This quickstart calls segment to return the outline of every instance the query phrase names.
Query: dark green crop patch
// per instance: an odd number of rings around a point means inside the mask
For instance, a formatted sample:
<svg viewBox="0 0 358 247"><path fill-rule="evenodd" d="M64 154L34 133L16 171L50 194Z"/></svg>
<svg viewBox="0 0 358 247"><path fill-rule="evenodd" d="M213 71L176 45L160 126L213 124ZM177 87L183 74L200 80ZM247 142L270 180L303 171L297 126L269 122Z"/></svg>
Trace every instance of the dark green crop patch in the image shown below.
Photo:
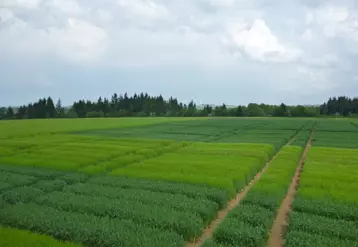
<svg viewBox="0 0 358 247"><path fill-rule="evenodd" d="M13 206L7 207L0 211L0 219L3 224L14 227L31 230L36 232L50 235L58 239L80 243L90 247L100 246L103 247L112 247L116 246L123 247L133 246L144 247L180 247L184 246L184 240L179 234L167 230L159 229L141 225L129 220L123 220L113 219L106 217L100 217L88 214L83 214L58 210L51 207L41 206L34 204L19 204Z"/></svg>

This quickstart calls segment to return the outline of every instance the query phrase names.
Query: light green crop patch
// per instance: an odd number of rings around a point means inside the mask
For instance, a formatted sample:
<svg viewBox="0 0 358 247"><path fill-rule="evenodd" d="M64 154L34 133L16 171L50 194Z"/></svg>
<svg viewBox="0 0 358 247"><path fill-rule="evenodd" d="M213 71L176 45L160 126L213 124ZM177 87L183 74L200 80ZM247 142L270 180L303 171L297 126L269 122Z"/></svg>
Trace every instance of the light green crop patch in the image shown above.
<svg viewBox="0 0 358 247"><path fill-rule="evenodd" d="M307 158L304 171L301 178L300 188L298 191L298 196L303 198L314 199L331 200L341 202L353 202L358 203L358 196L355 189L358 188L358 150L352 149L331 148L313 147L310 151Z"/></svg>
<svg viewBox="0 0 358 247"><path fill-rule="evenodd" d="M140 126L170 122L184 121L199 120L195 118L181 118L176 118L108 118L86 119L48 119L11 121L4 121L0 126L0 138L19 137L33 135L55 133L62 133L75 131L92 130L100 129L121 128Z"/></svg>
<svg viewBox="0 0 358 247"><path fill-rule="evenodd" d="M78 136L76 135L72 136L56 134L54 135L47 135L48 143L44 143L44 136L40 136L23 138L15 138L10 140L6 140L1 144L5 145L10 144L10 148L4 148L0 146L0 164L27 166L28 167L38 167L49 168L66 171L80 171L97 174L107 172L108 168L110 170L120 167L114 161L120 157L125 157L131 155L141 156L145 157L158 155L164 150L169 149L176 145L182 145L170 140L140 139L118 139ZM139 159L128 162L131 163L143 160Z"/></svg>
<svg viewBox="0 0 358 247"><path fill-rule="evenodd" d="M355 224L358 218L358 196L356 190L358 187L358 150L354 149L312 147L308 154L300 181L300 183L293 206L293 211L290 215L288 231L286 238L287 246L357 246L358 234Z"/></svg>
<svg viewBox="0 0 358 247"><path fill-rule="evenodd" d="M195 143L186 147L182 148L177 152L165 154L155 158L132 164L113 170L112 174L143 178L159 179L192 183L197 184L204 184L227 189L232 194L244 187L274 154L274 146L266 144L225 144L203 143Z"/></svg>
<svg viewBox="0 0 358 247"><path fill-rule="evenodd" d="M78 247L82 246L72 243L61 242L49 236L36 234L28 231L15 229L10 228L0 227L0 247Z"/></svg>

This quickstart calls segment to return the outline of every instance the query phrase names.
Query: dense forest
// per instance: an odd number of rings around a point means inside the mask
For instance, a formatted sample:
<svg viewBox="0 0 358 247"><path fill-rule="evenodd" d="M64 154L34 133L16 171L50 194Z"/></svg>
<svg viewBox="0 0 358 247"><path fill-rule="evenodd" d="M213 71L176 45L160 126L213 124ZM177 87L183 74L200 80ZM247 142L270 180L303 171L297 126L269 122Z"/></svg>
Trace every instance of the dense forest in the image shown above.
<svg viewBox="0 0 358 247"><path fill-rule="evenodd" d="M358 115L358 98L349 98L344 96L331 98L321 106L305 106L301 105L293 106L288 106L282 103L281 105L272 105L251 103L246 106L229 107L224 104L223 105L214 107L210 105L198 106L192 101L188 104L184 104L172 97L166 100L161 96L151 96L143 93L130 96L126 93L122 95L115 94L109 99L100 97L97 101L81 100L74 102L72 106L68 107L63 107L60 98L55 104L51 97L41 99L34 103L15 108L13 107L4 107L0 108L0 119L25 119L48 118L84 118L107 117L132 117L165 116L170 117L181 116L185 117L198 116L230 116L235 117L250 116L254 117L265 116L290 117L303 117L334 116L347 116Z"/></svg>

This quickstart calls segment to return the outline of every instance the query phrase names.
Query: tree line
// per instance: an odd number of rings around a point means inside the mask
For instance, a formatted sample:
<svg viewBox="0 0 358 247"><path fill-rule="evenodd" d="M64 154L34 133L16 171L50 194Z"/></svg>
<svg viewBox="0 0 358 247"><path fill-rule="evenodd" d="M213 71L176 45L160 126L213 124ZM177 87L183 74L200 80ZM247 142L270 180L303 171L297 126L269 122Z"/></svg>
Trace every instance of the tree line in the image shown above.
<svg viewBox="0 0 358 247"><path fill-rule="evenodd" d="M293 106L288 106L284 104L277 105L259 104L251 103L246 106L229 107L224 104L217 106L206 105L202 106L197 106L192 100L189 104L185 104L172 97L166 100L161 95L157 96L151 96L146 93L135 94L129 97L127 93L120 95L114 93L110 99L99 97L97 101L83 100L76 101L69 107L63 107L60 98L55 104L51 97L40 99L36 102L21 106L17 108L9 107L4 107L0 108L0 119L32 119L55 118L86 118L109 117L138 117L159 116L174 117L179 116L183 117L202 116L223 116L240 117L244 116L261 117L267 116L288 117L316 117L324 115L337 115L348 116L354 114L358 114L358 98L338 97L331 98L326 102L320 106L305 106L301 105Z"/></svg>
<svg viewBox="0 0 358 247"><path fill-rule="evenodd" d="M357 115L358 113L358 97L356 98L351 98L343 96L337 98L335 97L331 98L325 103L320 107L320 114L323 115L340 115L344 116Z"/></svg>

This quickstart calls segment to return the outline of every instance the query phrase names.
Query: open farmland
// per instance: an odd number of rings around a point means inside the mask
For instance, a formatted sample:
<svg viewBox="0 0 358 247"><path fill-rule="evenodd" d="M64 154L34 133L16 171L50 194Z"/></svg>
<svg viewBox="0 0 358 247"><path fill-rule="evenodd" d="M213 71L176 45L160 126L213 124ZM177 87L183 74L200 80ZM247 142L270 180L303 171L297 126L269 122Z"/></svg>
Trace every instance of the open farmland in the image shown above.
<svg viewBox="0 0 358 247"><path fill-rule="evenodd" d="M269 246L276 225L285 232L283 242L276 246L358 246L358 196L356 192L358 188L358 126L349 120L266 118L200 118L171 118L125 119L91 119L0 122L0 226L1 246L24 246L27 238L27 246L164 246ZM289 227L280 227L280 215L289 209ZM294 184L298 189L293 195L290 191ZM285 200L290 200L288 207L283 207Z"/></svg>

